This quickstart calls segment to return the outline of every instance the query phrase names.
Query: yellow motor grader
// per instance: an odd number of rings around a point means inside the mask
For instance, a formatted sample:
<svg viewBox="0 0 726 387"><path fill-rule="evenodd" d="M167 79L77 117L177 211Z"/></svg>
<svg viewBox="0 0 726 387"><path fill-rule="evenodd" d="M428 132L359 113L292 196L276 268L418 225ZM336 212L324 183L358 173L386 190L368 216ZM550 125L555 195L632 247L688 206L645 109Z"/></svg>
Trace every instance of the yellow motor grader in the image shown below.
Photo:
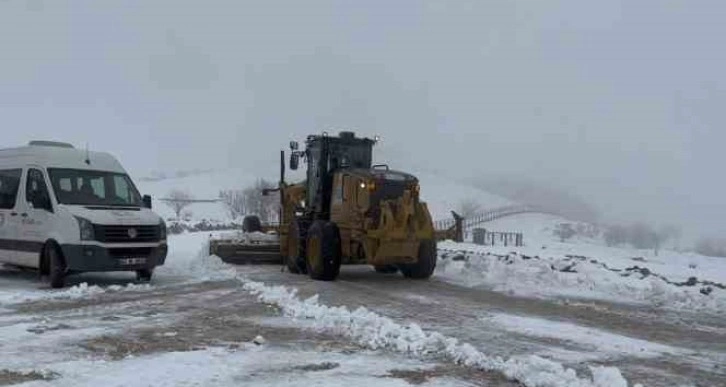
<svg viewBox="0 0 726 387"><path fill-rule="evenodd" d="M290 142L289 168L297 170L301 160L305 163L307 179L299 183L289 184L285 181L285 152L281 151L281 176L278 189L266 190L265 194L279 192L281 204L280 224L278 228L280 257L291 273L307 274L313 279L327 281L334 280L338 275L342 264L368 263L379 272L392 273L399 271L406 277L421 279L430 277L434 271L437 255L435 230L428 208L419 198L420 187L418 179L407 173L392 170L386 165L372 165L372 149L377 140L357 137L353 132L342 132L335 136L325 134L308 136L305 150L301 151L297 142ZM253 255L271 247L250 246L249 251ZM255 231L256 225L247 231Z"/></svg>

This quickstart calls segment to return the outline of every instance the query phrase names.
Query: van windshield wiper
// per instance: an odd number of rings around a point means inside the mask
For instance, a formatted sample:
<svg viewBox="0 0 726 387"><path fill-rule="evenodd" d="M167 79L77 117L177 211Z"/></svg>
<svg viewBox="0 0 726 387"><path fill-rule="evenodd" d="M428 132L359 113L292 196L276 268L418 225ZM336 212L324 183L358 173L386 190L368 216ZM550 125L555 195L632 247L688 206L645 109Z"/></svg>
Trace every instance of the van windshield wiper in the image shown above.
<svg viewBox="0 0 726 387"><path fill-rule="evenodd" d="M141 206L133 205L111 204L89 204L83 206L89 209L122 209L138 211L142 208Z"/></svg>

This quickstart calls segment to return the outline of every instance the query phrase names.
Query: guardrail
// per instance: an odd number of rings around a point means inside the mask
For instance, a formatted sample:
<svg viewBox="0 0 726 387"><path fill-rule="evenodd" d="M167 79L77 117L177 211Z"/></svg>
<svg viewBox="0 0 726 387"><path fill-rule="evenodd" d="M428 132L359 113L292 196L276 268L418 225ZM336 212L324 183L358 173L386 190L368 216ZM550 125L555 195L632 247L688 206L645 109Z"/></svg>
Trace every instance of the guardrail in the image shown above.
<svg viewBox="0 0 726 387"><path fill-rule="evenodd" d="M528 205L512 205L492 209L481 212L475 215L464 218L452 211L453 217L454 218L434 221L434 226L437 235L437 239L451 239L458 242L462 242L466 233L471 229L479 225L499 219L511 216L527 213L536 213L555 214L538 206ZM522 240L522 236L517 237L514 235L515 243ZM515 233L505 233L508 234L517 234Z"/></svg>

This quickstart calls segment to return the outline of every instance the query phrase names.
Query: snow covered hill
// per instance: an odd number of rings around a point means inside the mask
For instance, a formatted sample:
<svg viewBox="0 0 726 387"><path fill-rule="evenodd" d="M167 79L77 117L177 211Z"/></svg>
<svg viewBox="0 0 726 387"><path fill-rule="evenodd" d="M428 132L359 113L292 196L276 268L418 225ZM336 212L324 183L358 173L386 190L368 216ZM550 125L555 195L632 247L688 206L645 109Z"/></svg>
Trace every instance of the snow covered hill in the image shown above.
<svg viewBox="0 0 726 387"><path fill-rule="evenodd" d="M659 307L693 310L701 309L713 312L723 312L726 308L726 259L706 257L693 253L664 250L657 255L651 250L642 250L626 247L608 247L599 239L577 237L562 243L552 233L555 225L565 220L550 215L524 214L487 223L482 226L494 231L518 231L524 233L525 247L481 246L468 243L443 242L439 244L440 258L436 276L456 284L472 287L480 287L523 296L568 299L594 299L643 304Z"/></svg>
<svg viewBox="0 0 726 387"><path fill-rule="evenodd" d="M251 185L259 178L273 181L277 181L277 176L263 176L243 168L206 171L185 177L148 180L138 178L136 182L142 194L149 194L156 199L166 197L172 190L179 189L189 192L195 199L217 199L220 191L227 189L242 189ZM447 219L451 217L450 210L456 210L464 200L471 200L479 204L481 208L492 208L512 204L509 200L452 180L444 176L431 173L416 174L420 179L423 199L427 201L431 212L434 219ZM192 220L230 221L230 216L222 203L195 203L188 207L185 212L190 211ZM162 202L155 200L155 210L165 218L173 218L174 214L170 207ZM301 176L293 176L290 180L297 181Z"/></svg>

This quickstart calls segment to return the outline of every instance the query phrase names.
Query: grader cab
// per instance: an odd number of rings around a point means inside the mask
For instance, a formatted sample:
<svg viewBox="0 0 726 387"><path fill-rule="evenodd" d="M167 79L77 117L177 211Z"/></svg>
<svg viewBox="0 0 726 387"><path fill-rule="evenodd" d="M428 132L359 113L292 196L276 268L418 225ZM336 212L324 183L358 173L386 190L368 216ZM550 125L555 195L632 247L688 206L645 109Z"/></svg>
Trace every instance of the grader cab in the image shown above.
<svg viewBox="0 0 726 387"><path fill-rule="evenodd" d="M281 156L281 177L278 190L281 200L281 221L279 227L281 257L291 273L307 273L312 279L330 281L338 276L341 264L368 263L380 272L400 272L408 278L427 278L432 275L436 262L436 244L433 223L426 204L419 199L419 181L410 174L392 170L386 165L372 165L372 149L377 140L357 137L351 132L341 132L338 136L312 135L307 138L305 151L300 151L296 142L291 142L290 169L298 169L301 159L306 165L306 180L296 184L286 184L284 176L284 151Z"/></svg>

